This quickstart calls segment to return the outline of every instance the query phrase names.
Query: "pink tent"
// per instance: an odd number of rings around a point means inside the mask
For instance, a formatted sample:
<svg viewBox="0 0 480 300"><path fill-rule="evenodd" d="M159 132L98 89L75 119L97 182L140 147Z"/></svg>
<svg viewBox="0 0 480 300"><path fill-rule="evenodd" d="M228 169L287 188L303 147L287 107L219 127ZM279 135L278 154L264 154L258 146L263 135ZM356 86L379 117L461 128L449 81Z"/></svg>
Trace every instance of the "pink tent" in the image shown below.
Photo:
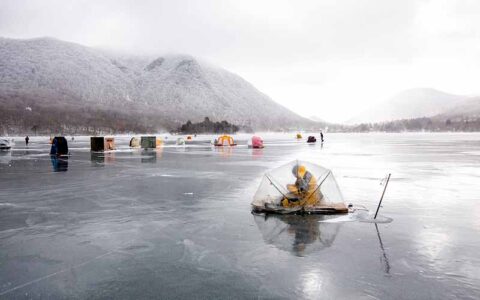
<svg viewBox="0 0 480 300"><path fill-rule="evenodd" d="M252 139L252 148L264 148L263 141L261 138L262 137L257 136L253 136Z"/></svg>

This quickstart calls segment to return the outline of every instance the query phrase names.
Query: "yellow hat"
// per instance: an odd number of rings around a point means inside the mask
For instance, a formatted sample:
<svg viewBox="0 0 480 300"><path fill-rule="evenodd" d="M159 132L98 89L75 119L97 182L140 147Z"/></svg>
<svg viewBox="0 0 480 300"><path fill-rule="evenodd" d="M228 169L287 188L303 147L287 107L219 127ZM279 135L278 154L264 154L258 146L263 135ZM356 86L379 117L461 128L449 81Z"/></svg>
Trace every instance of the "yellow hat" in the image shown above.
<svg viewBox="0 0 480 300"><path fill-rule="evenodd" d="M305 175L306 171L306 167L302 165L301 164L298 168L298 175L302 177Z"/></svg>
<svg viewBox="0 0 480 300"><path fill-rule="evenodd" d="M292 172L295 175L293 176L302 177L305 175L306 171L306 167L302 165L297 165L293 167Z"/></svg>

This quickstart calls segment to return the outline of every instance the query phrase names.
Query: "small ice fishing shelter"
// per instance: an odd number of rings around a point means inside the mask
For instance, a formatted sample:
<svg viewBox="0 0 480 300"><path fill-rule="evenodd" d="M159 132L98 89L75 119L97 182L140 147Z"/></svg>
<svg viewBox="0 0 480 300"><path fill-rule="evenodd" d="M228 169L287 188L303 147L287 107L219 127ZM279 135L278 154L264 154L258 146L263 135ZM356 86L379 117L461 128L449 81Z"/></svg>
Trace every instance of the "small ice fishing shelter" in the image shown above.
<svg viewBox="0 0 480 300"><path fill-rule="evenodd" d="M307 140L307 143L316 143L316 138L313 136L309 136Z"/></svg>
<svg viewBox="0 0 480 300"><path fill-rule="evenodd" d="M97 152L102 151L104 151L104 137L91 137L90 139L91 147L91 151Z"/></svg>
<svg viewBox="0 0 480 300"><path fill-rule="evenodd" d="M163 140L160 138L156 138L156 147L158 148L162 146L163 146Z"/></svg>
<svg viewBox="0 0 480 300"><path fill-rule="evenodd" d="M234 143L234 139L231 136L227 135L222 135L224 136L220 136L216 141L215 147L216 146L235 146L238 144Z"/></svg>
<svg viewBox="0 0 480 300"><path fill-rule="evenodd" d="M115 150L116 149L115 145L115 141L113 137L92 137L90 138L91 146L91 151L98 152L104 151Z"/></svg>
<svg viewBox="0 0 480 300"><path fill-rule="evenodd" d="M139 139L136 137L132 137L129 143L129 146L133 148L139 148L140 146L140 139Z"/></svg>
<svg viewBox="0 0 480 300"><path fill-rule="evenodd" d="M177 138L176 145L185 145L185 140L184 139L180 137L181 138Z"/></svg>
<svg viewBox="0 0 480 300"><path fill-rule="evenodd" d="M156 140L156 136L142 136L141 139L141 148L146 149L151 149L156 148L157 144Z"/></svg>
<svg viewBox="0 0 480 300"><path fill-rule="evenodd" d="M66 138L61 136L59 137L54 137L52 140L51 146L50 155L67 155L68 153L68 144Z"/></svg>
<svg viewBox="0 0 480 300"><path fill-rule="evenodd" d="M10 141L9 141L6 139L1 139L0 142L0 150L9 150L11 149L11 145Z"/></svg>
<svg viewBox="0 0 480 300"><path fill-rule="evenodd" d="M259 212L284 213L297 213L302 212L316 214L348 213L348 209L344 203L343 197L333 174L330 170L315 164L303 161L293 161L280 167L273 169L265 174L251 204L253 210Z"/></svg>
<svg viewBox="0 0 480 300"><path fill-rule="evenodd" d="M116 149L115 142L114 138L112 137L106 137L105 140L105 150L114 150Z"/></svg>
<svg viewBox="0 0 480 300"><path fill-rule="evenodd" d="M302 139L302 135L299 133L297 133L296 136L297 139Z"/></svg>
<svg viewBox="0 0 480 300"><path fill-rule="evenodd" d="M264 148L263 141L261 137L257 136L253 136L251 140L251 148L257 149Z"/></svg>

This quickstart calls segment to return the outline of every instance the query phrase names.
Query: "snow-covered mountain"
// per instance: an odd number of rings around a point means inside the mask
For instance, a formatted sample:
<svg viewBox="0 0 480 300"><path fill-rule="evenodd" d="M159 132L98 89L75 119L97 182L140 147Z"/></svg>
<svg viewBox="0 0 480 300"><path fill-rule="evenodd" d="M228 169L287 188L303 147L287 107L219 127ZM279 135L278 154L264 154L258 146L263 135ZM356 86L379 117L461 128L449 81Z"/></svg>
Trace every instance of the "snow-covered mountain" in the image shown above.
<svg viewBox="0 0 480 300"><path fill-rule="evenodd" d="M186 55L174 55L151 58L117 56L98 50L71 43L49 38L22 40L0 38L0 104L11 111L35 106L51 110L54 114L60 107L63 112L72 114L83 109L120 113L137 117L149 115L149 121L156 120L163 126L175 126L188 120L197 121L207 117L213 120L225 120L240 125L249 125L256 129L269 129L292 128L314 126L315 122L299 116L275 102L239 76L227 71Z"/></svg>
<svg viewBox="0 0 480 300"><path fill-rule="evenodd" d="M467 120L472 118L476 119L480 119L480 97L470 97L465 100L461 101L459 104L434 117L442 119L460 119Z"/></svg>
<svg viewBox="0 0 480 300"><path fill-rule="evenodd" d="M403 91L390 99L375 106L367 110L352 119L347 123L369 123L425 117L431 117L445 113L454 108L465 103L470 97L445 93L434 89L424 88L417 88Z"/></svg>

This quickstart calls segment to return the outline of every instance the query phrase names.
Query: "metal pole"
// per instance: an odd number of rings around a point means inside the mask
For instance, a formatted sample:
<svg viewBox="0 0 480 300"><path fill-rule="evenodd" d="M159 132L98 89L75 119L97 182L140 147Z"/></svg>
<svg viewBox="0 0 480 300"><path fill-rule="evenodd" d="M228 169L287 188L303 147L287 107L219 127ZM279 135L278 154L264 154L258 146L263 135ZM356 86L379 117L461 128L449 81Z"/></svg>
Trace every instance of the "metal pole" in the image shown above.
<svg viewBox="0 0 480 300"><path fill-rule="evenodd" d="M281 193L283 197L289 200L291 199L289 198L283 193L282 192L273 182L268 175L269 174L265 174L266 178L270 181L271 185L273 185L277 190L277 191Z"/></svg>
<svg viewBox="0 0 480 300"><path fill-rule="evenodd" d="M317 191L326 179L327 179L331 172L331 170L329 170L326 174L326 176L324 178L317 187L308 197L308 199Z"/></svg>
<svg viewBox="0 0 480 300"><path fill-rule="evenodd" d="M377 215L381 205L386 189L389 182L390 176L391 178L391 174L389 173L387 178L383 192L381 197L375 214L374 219L376 219Z"/></svg>

